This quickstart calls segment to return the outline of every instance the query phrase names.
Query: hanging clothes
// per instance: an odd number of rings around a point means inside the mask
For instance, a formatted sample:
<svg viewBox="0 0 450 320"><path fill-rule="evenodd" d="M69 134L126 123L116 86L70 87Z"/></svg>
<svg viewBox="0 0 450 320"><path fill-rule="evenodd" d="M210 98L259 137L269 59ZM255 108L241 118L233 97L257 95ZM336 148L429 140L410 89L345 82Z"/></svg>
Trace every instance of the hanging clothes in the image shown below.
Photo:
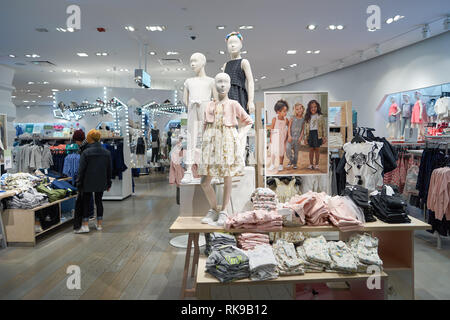
<svg viewBox="0 0 450 320"><path fill-rule="evenodd" d="M117 176L121 181L123 172L127 170L128 168L125 163L124 156L123 152L124 152L123 142L114 142L110 144L109 143L105 143L104 142L103 147L109 151L110 151L111 157L112 179L115 179Z"/></svg>

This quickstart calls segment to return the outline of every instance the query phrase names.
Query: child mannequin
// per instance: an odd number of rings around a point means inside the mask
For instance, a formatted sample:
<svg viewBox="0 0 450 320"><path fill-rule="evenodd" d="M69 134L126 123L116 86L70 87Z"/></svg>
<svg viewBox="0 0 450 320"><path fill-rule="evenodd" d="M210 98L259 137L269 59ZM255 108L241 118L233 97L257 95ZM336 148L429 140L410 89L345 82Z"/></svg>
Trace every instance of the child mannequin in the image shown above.
<svg viewBox="0 0 450 320"><path fill-rule="evenodd" d="M202 154L199 169L199 173L202 177L201 185L208 199L211 208L201 222L222 227L228 216L226 210L230 201L232 184L232 177L240 173L244 165L243 160L239 154L241 136L245 134L254 122L238 102L228 98L228 92L230 89L230 77L224 73L219 73L215 78L215 84L218 94L218 101L212 101L206 107L204 118L204 130L202 142ZM212 177L224 177L224 188L222 209L219 213L215 192L211 185ZM242 130L238 133L236 128L238 119L244 123Z"/></svg>
<svg viewBox="0 0 450 320"><path fill-rule="evenodd" d="M423 106L423 104L421 100L421 95L419 92L415 92L415 97L416 101L413 107L412 111L411 120L412 128L417 128L419 132L418 138L420 139L423 138L424 127L423 120L423 114L425 110Z"/></svg>
<svg viewBox="0 0 450 320"><path fill-rule="evenodd" d="M288 129L289 121L286 116L289 108L287 102L283 100L280 100L275 103L274 109L277 115L277 116L272 119L270 130L270 137L271 159L271 166L267 169L270 171L274 171L277 158L279 158L279 166L277 171L283 171L283 166L284 156L286 149L286 144L288 137Z"/></svg>
<svg viewBox="0 0 450 320"><path fill-rule="evenodd" d="M310 164L308 169L315 170L319 169L320 145L326 144L326 140L325 123L321 110L320 105L317 100L311 100L308 104L307 111L305 117L305 122L304 126L305 134L305 144L308 144L310 148L309 153ZM315 157L315 163L313 162Z"/></svg>
<svg viewBox="0 0 450 320"><path fill-rule="evenodd" d="M392 97L390 101L391 101L391 104L389 108L388 117L388 123L387 127L389 131L390 139L392 139L396 138L397 124L398 117L397 116L401 111L398 106L395 100L396 99Z"/></svg>
<svg viewBox="0 0 450 320"><path fill-rule="evenodd" d="M290 160L288 167L293 166L293 169L297 169L298 155L300 148L301 142L303 138L303 129L304 119L303 117L305 109L301 103L296 103L294 107L294 115L289 122L288 135L288 141L286 149L287 149L287 154Z"/></svg>

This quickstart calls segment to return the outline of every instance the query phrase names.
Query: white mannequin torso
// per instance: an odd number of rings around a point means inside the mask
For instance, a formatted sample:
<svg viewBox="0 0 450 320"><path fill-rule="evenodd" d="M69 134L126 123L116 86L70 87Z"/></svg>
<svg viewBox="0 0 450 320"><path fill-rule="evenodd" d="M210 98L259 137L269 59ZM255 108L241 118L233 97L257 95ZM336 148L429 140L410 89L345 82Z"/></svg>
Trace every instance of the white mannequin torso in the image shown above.
<svg viewBox="0 0 450 320"><path fill-rule="evenodd" d="M215 83L213 78L205 76L206 77L195 77L187 79L184 84L185 88L188 92L188 107L195 103L199 103L203 102L210 101L213 96L213 90Z"/></svg>

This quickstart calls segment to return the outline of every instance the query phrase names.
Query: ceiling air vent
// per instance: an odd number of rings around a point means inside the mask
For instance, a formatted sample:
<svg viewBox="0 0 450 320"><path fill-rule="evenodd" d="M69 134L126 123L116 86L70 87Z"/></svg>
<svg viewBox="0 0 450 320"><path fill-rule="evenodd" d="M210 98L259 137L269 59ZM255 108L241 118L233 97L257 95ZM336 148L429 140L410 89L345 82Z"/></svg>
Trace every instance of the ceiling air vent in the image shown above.
<svg viewBox="0 0 450 320"><path fill-rule="evenodd" d="M56 65L48 61L31 61L31 64L38 65L44 67L51 67L56 66Z"/></svg>
<svg viewBox="0 0 450 320"><path fill-rule="evenodd" d="M173 58L163 58L158 60L161 65L164 66L173 66L177 65L182 64L182 63L181 59Z"/></svg>

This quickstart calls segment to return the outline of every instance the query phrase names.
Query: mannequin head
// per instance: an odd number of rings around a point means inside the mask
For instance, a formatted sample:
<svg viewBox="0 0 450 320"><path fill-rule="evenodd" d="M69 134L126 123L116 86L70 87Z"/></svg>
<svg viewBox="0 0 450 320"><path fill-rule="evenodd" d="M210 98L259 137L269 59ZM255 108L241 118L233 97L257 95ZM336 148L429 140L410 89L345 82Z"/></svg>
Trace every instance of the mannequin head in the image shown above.
<svg viewBox="0 0 450 320"><path fill-rule="evenodd" d="M407 95L403 95L403 101L406 103L410 102L409 101L409 96Z"/></svg>
<svg viewBox="0 0 450 320"><path fill-rule="evenodd" d="M229 75L225 73L220 73L216 75L215 79L216 89L220 96L226 96L228 93L230 89L231 85L231 79Z"/></svg>
<svg viewBox="0 0 450 320"><path fill-rule="evenodd" d="M201 53L193 53L190 59L190 64L191 68L194 72L198 74L205 66L206 64L206 56Z"/></svg>
<svg viewBox="0 0 450 320"><path fill-rule="evenodd" d="M396 102L394 97L390 97L392 98L390 100L393 105L395 102Z"/></svg>
<svg viewBox="0 0 450 320"><path fill-rule="evenodd" d="M415 99L418 100L421 98L421 93L417 91L415 93Z"/></svg>
<svg viewBox="0 0 450 320"><path fill-rule="evenodd" d="M233 55L240 53L241 50L243 46L243 42L242 44L243 39L241 34L237 32L233 32L226 36L227 48L229 54Z"/></svg>

